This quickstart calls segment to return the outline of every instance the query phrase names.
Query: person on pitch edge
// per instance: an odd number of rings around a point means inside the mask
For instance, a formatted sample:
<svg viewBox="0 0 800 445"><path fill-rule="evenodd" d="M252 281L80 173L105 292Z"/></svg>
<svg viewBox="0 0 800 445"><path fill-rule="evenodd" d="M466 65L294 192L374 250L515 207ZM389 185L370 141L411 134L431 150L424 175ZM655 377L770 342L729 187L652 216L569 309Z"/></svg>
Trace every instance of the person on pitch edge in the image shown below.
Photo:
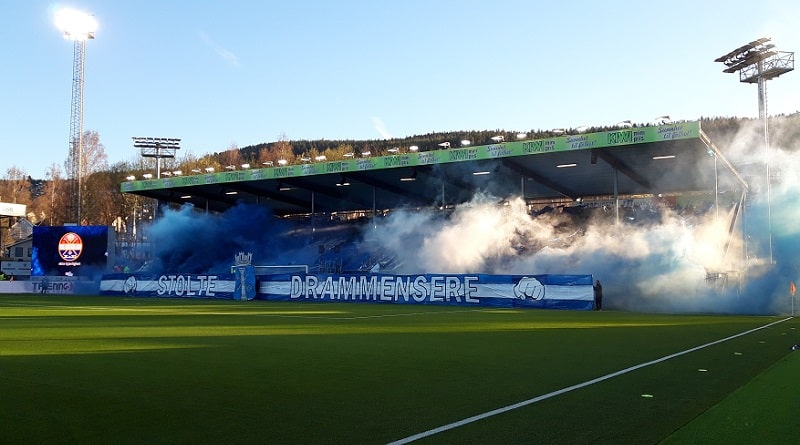
<svg viewBox="0 0 800 445"><path fill-rule="evenodd" d="M596 280L593 286L594 294L594 300L595 310L602 310L602 304L603 294L602 285L600 281Z"/></svg>

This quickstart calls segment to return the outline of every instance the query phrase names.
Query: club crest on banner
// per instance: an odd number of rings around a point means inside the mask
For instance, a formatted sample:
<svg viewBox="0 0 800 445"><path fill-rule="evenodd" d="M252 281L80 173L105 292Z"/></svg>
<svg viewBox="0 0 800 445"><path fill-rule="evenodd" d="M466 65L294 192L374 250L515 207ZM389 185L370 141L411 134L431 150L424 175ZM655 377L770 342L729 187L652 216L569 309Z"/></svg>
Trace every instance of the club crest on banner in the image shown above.
<svg viewBox="0 0 800 445"><path fill-rule="evenodd" d="M253 254L249 252L245 253L246 252L239 252L235 257L234 262L235 266L248 266L252 264L252 260Z"/></svg>

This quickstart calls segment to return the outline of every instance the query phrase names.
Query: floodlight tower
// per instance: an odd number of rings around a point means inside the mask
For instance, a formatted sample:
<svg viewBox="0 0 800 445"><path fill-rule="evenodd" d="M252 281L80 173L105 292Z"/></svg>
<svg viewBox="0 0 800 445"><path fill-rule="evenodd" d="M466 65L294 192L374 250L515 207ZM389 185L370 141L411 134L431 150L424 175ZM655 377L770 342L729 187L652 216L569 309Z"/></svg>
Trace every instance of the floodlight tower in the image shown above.
<svg viewBox="0 0 800 445"><path fill-rule="evenodd" d="M69 163L70 202L69 215L80 225L81 221L83 166L83 111L84 87L85 40L94 39L97 23L93 15L67 8L57 12L55 16L55 25L62 31L65 38L74 41L72 100L71 105Z"/></svg>
<svg viewBox="0 0 800 445"><path fill-rule="evenodd" d="M771 187L769 129L767 107L766 81L777 77L794 69L794 53L777 51L771 42L771 38L765 37L753 41L717 58L714 62L721 62L727 67L722 72L729 73L739 72L740 82L745 83L758 83L758 94L759 116L763 123L764 145L764 157L767 200L767 213L769 240L769 252L770 264L773 264L773 251L771 221Z"/></svg>
<svg viewBox="0 0 800 445"><path fill-rule="evenodd" d="M180 143L181 139L177 138L143 137L132 137L134 147L140 149L142 157L156 158L156 177L161 178L161 159L166 158L175 158L177 150L180 149Z"/></svg>

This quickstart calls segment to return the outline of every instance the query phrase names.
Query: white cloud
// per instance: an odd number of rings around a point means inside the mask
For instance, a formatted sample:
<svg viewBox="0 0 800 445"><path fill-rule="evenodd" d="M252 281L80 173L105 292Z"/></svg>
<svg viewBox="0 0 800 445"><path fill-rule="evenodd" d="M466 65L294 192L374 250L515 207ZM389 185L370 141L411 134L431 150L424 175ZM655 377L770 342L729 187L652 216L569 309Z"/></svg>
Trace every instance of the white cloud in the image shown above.
<svg viewBox="0 0 800 445"><path fill-rule="evenodd" d="M394 138L388 130L387 130L385 125L381 118L374 116L370 118L376 131L380 134L383 139L389 139Z"/></svg>
<svg viewBox="0 0 800 445"><path fill-rule="evenodd" d="M210 48L221 58L235 67L239 67L240 65L239 59L237 55L223 47L210 38L208 35L201 31L199 34L202 41Z"/></svg>

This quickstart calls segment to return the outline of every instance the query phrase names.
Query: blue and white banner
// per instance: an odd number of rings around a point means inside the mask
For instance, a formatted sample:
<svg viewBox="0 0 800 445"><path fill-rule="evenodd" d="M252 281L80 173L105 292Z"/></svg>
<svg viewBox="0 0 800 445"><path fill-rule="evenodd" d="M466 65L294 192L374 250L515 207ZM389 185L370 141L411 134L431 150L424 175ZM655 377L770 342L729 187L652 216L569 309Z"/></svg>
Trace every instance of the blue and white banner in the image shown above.
<svg viewBox="0 0 800 445"><path fill-rule="evenodd" d="M240 299L235 293L236 287L236 280L233 274L204 275L192 274L164 274L160 275L144 274L130 274L118 273L103 276L100 286L100 295L121 295L143 297L213 298L224 299Z"/></svg>
<svg viewBox="0 0 800 445"><path fill-rule="evenodd" d="M257 299L291 301L367 302L407 304L435 304L477 306L545 308L591 310L593 306L592 275L529 275L443 274L399 275L369 274L365 275L292 274L258 276Z"/></svg>

